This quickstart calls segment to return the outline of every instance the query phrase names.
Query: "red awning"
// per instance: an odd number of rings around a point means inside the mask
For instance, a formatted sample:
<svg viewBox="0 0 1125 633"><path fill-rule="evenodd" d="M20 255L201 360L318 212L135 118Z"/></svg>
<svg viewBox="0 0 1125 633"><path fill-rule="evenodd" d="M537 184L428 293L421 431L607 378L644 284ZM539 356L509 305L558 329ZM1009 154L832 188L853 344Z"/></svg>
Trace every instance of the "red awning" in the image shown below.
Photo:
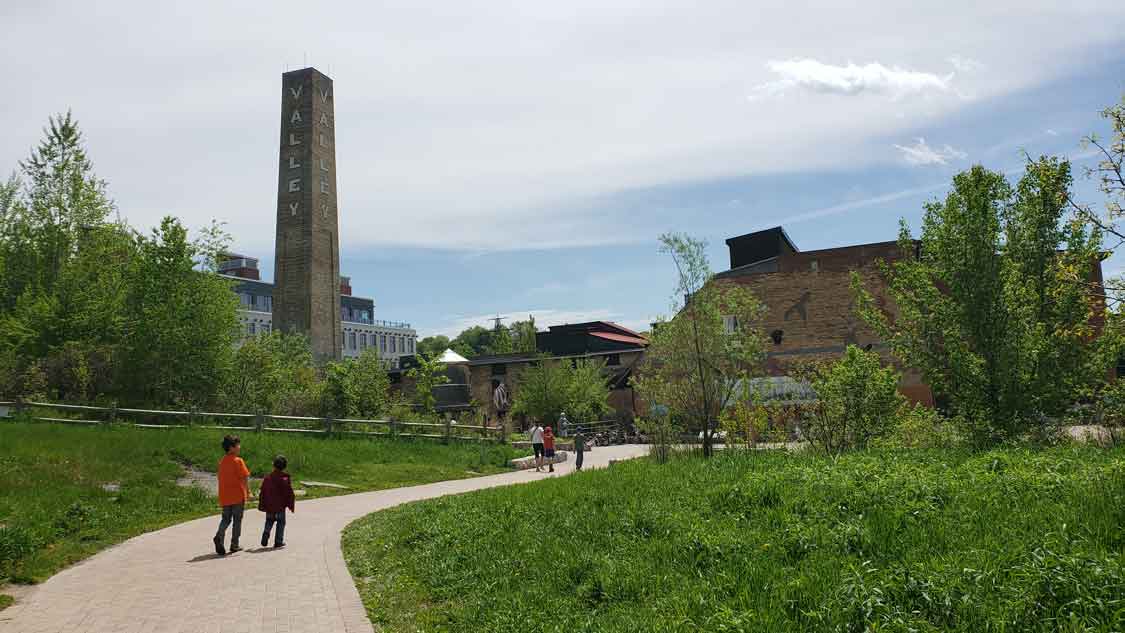
<svg viewBox="0 0 1125 633"><path fill-rule="evenodd" d="M639 346L647 346L649 342L645 339L641 337L628 336L620 334L603 332L589 332L590 335L607 340L629 344Z"/></svg>

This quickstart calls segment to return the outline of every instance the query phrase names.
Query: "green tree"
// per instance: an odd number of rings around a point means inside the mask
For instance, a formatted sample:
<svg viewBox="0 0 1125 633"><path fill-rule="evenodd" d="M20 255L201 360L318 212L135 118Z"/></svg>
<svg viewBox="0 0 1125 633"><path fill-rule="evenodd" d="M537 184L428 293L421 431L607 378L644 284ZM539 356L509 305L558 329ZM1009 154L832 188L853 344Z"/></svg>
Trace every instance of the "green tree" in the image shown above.
<svg viewBox="0 0 1125 633"><path fill-rule="evenodd" d="M417 344L416 350L420 356L432 357L436 356L440 357L450 346L451 342L449 338L443 335L435 335L421 339Z"/></svg>
<svg viewBox="0 0 1125 633"><path fill-rule="evenodd" d="M414 403L423 414L435 414L436 400L433 390L439 385L444 384L449 381L445 374L446 365L440 362L439 357L419 357L417 365L407 370L406 375L414 381L415 387Z"/></svg>
<svg viewBox="0 0 1125 633"><path fill-rule="evenodd" d="M307 337L300 334L290 334L274 331L249 338L236 348L229 377L224 386L223 393L226 410L243 412L285 415L312 415L318 412L316 401L319 394L319 381Z"/></svg>
<svg viewBox="0 0 1125 633"><path fill-rule="evenodd" d="M537 330L534 317L529 315L527 321L517 321L512 323L509 327L511 333L513 352L537 352L537 344L536 340Z"/></svg>
<svg viewBox="0 0 1125 633"><path fill-rule="evenodd" d="M515 351L511 332L508 327L497 324L490 334L489 342L485 349L485 353L489 355L509 354Z"/></svg>
<svg viewBox="0 0 1125 633"><path fill-rule="evenodd" d="M853 345L848 345L843 356L836 361L814 367L809 377L817 398L806 421L805 435L813 445L833 456L847 450L865 448L871 439L885 435L895 428L906 399L898 392L899 374L892 368L883 366L877 353L861 350Z"/></svg>
<svg viewBox="0 0 1125 633"><path fill-rule="evenodd" d="M753 326L762 316L762 307L750 291L736 284L713 279L705 254L706 243L683 235L667 234L661 237L661 251L671 256L678 272L672 308L678 312L671 320L658 320L638 378L634 379L634 386L643 397L655 405L667 408L669 416L683 422L690 431L702 431L704 454L710 457L720 414L735 397L740 382L760 372L764 358L762 334Z"/></svg>
<svg viewBox="0 0 1125 633"><path fill-rule="evenodd" d="M519 414L554 425L564 410L572 422L595 421L609 411L608 399L609 393L606 378L602 371L604 364L586 360L573 363L566 360L558 361L545 358L523 370L520 374L511 409L513 414Z"/></svg>
<svg viewBox="0 0 1125 633"><path fill-rule="evenodd" d="M197 270L215 258L210 240L189 241L186 230L176 218L166 217L150 236L137 235L137 253L129 265L129 288L125 303L127 312L125 350L126 386L136 402L204 404L216 395L231 361L238 328L236 299L228 281L213 273Z"/></svg>
<svg viewBox="0 0 1125 633"><path fill-rule="evenodd" d="M1014 191L1002 175L977 166L956 176L946 200L926 204L920 243L915 243L904 222L900 235L901 259L883 267L890 297L899 310L894 319L879 308L857 274L852 281L860 316L879 333L905 365L919 369L936 394L947 397L952 410L971 422L975 442L987 444L1014 439L1031 430L1041 428L1045 416L1058 416L1087 387L1106 373L1107 352L1092 323L1102 305L1073 279L1089 279L1099 256L1099 237L1079 223L1064 221L1071 180L1069 163L1051 157L1028 163L1025 174Z"/></svg>
<svg viewBox="0 0 1125 633"><path fill-rule="evenodd" d="M1103 110L1100 115L1109 123L1111 131L1109 140L1104 142L1096 135L1091 134L1084 139L1085 143L1095 148L1100 155L1097 166L1086 170L1087 176L1095 180L1106 199L1104 215L1090 205L1072 201L1071 205L1078 217L1105 236L1105 248L1110 252L1117 252L1125 242L1125 93L1120 102ZM1119 311L1125 301L1125 274L1106 281L1105 286L1109 306ZM1074 281L1085 284L1085 278Z"/></svg>
<svg viewBox="0 0 1125 633"><path fill-rule="evenodd" d="M482 355L487 354L492 342L492 332L481 326L473 326L464 330L451 342L449 347L459 354L467 358L471 358Z"/></svg>
<svg viewBox="0 0 1125 633"><path fill-rule="evenodd" d="M375 349L369 348L362 352L358 358L328 363L325 368L324 390L324 413L333 417L376 418L386 413L390 407L389 394L389 381L384 364Z"/></svg>

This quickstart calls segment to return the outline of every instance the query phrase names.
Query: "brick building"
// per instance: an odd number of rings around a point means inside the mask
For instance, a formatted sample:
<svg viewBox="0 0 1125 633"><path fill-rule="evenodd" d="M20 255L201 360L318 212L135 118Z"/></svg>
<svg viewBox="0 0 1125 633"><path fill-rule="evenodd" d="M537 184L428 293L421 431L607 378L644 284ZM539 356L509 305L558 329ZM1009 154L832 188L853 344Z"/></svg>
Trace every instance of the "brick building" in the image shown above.
<svg viewBox="0 0 1125 633"><path fill-rule="evenodd" d="M892 357L887 346L856 316L851 288L851 272L856 271L881 308L895 316L897 309L886 293L886 285L876 266L878 260L890 262L902 257L897 241L882 242L801 252L780 226L728 239L730 269L715 275L717 281L742 285L751 290L766 307L766 315L758 325L767 336L767 369L769 374L780 377L794 361L837 357L849 343L873 350L903 373L899 389L909 400L933 406L934 396L917 371L904 367ZM1100 286L1103 277L1099 261L1094 267L1090 281ZM1099 326L1105 321L1099 316L1094 324Z"/></svg>
<svg viewBox="0 0 1125 633"><path fill-rule="evenodd" d="M760 324L756 324L767 336L767 370L770 375L781 376L796 361L832 358L841 355L848 343L876 351L889 363L895 363L887 346L856 316L851 288L851 272L857 271L880 305L894 314L895 309L886 296L885 285L876 268L877 260L892 261L900 257L898 242L882 242L801 252L780 226L728 239L726 243L730 254L730 269L714 276L718 282L736 283L750 289L767 310ZM898 366L903 375L899 390L910 400L933 405L933 393L922 381L918 372Z"/></svg>

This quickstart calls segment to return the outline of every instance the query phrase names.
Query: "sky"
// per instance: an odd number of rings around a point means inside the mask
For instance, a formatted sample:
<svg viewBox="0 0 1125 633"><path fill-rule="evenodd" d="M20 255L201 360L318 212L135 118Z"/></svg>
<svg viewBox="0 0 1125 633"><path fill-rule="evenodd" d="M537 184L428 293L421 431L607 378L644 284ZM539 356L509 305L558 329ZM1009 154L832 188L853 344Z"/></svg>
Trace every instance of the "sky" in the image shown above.
<svg viewBox="0 0 1125 633"><path fill-rule="evenodd" d="M121 216L144 230L171 213L193 228L224 221L236 251L260 258L264 279L272 279L282 72L312 65L334 79L342 274L351 275L354 294L375 298L376 318L411 322L421 336L455 333L496 316L553 324L606 318L640 330L669 311L674 278L672 262L658 251L658 235L675 230L706 239L713 269L729 268L724 239L781 224L802 250L895 239L900 218L918 228L924 202L944 196L954 174L978 163L1018 178L1025 153L1067 155L1080 170L1095 160L1080 139L1107 129L1097 113L1125 95L1125 2L762 3L744 1L400 2L272 3L5 0L0 6L6 99L1 100L0 171L13 170L41 138L48 116L70 109L81 125L96 172L106 180ZM1087 203L1102 204L1097 188L1079 176L1075 190ZM1104 262L1106 273L1125 273L1125 255Z"/></svg>

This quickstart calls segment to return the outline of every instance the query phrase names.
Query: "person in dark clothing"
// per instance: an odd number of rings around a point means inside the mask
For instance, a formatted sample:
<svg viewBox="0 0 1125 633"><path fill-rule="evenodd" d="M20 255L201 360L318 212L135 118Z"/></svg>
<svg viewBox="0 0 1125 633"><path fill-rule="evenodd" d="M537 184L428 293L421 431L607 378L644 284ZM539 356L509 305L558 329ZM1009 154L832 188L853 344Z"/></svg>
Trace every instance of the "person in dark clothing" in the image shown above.
<svg viewBox="0 0 1125 633"><path fill-rule="evenodd" d="M260 489L258 509L266 514L266 520L260 544L264 547L268 545L271 530L276 526L276 531L274 537L274 548L284 547L284 536L286 520L285 508L295 513L295 497L291 484L290 475L284 470L287 466L287 460L284 456L278 455L273 462L274 470L264 478Z"/></svg>
<svg viewBox="0 0 1125 633"><path fill-rule="evenodd" d="M585 446L585 437L579 428L574 435L574 449L576 454L575 463L575 470L578 471L582 469Z"/></svg>

